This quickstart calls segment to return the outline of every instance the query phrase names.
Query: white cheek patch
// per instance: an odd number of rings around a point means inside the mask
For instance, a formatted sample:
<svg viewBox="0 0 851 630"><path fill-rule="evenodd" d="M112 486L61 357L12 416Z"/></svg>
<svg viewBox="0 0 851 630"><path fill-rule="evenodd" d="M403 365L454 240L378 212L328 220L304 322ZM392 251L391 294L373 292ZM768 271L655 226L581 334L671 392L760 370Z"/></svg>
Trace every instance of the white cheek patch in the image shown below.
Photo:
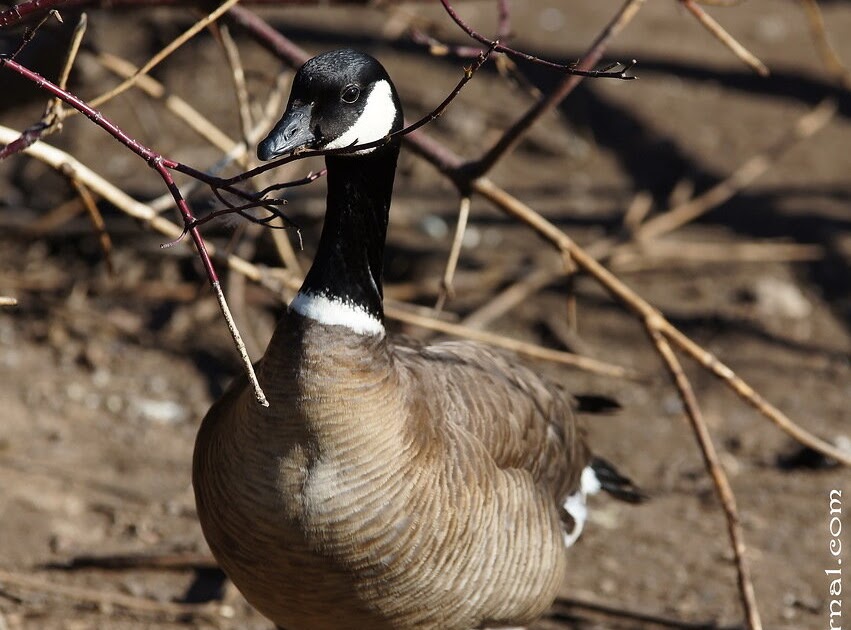
<svg viewBox="0 0 851 630"><path fill-rule="evenodd" d="M327 325L336 325L343 326L358 334L365 335L375 335L384 334L385 329L381 321L363 308L349 301L334 297L329 297L308 292L299 292L290 305L289 309L305 317Z"/></svg>
<svg viewBox="0 0 851 630"><path fill-rule="evenodd" d="M390 84L385 80L381 80L373 85L372 89L368 95L361 114L354 124L344 133L323 148L330 149L346 148L355 144L364 144L383 139L389 134L397 115L397 109L394 101ZM361 151L365 153L374 149Z"/></svg>

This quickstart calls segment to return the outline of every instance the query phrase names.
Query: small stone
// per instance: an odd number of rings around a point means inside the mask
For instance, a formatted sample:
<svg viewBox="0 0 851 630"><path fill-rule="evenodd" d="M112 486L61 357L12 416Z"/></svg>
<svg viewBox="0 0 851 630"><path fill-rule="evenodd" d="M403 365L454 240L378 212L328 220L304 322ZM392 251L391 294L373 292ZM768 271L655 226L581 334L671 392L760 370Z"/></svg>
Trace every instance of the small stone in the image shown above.
<svg viewBox="0 0 851 630"><path fill-rule="evenodd" d="M185 407L173 401L167 400L143 399L138 399L130 403L141 419L164 425L176 424L184 421L188 418L188 413Z"/></svg>
<svg viewBox="0 0 851 630"><path fill-rule="evenodd" d="M441 240L447 237L449 230L447 223L444 219L436 215L427 215L420 222L420 228L430 237L436 240Z"/></svg>
<svg viewBox="0 0 851 630"><path fill-rule="evenodd" d="M761 315L769 317L783 317L791 319L806 319L812 312L812 305L797 286L790 282L770 277L759 279L753 289L753 294L756 310Z"/></svg>

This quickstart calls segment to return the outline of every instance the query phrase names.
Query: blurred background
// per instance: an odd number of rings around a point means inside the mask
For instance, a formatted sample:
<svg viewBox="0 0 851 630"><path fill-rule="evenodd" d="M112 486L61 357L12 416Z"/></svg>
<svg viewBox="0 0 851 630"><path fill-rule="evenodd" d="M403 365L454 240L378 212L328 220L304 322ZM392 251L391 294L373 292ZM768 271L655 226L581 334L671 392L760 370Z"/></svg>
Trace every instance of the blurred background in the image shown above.
<svg viewBox="0 0 851 630"><path fill-rule="evenodd" d="M820 0L825 29L813 32L813 1L757 0L704 8L771 71L761 77L718 42L680 1L647 2L604 54L605 61L637 61L634 81L586 79L556 110L545 114L488 176L604 260L615 274L797 422L837 445L851 440L851 228L851 96L847 74L827 59L818 35L828 34L839 62L851 63L851 9L845 2ZM68 176L32 157L17 153L0 162L0 296L16 298L17 306L0 306L0 629L272 628L242 600L210 561L195 515L190 479L192 448L200 418L241 366L194 249L183 244L162 250L169 238L89 189L95 214ZM392 211L385 272L387 297L401 310L632 368L639 379L614 378L539 360L533 365L575 393L614 397L622 409L587 419L597 447L653 496L641 507L596 500L582 540L570 552L563 597L536 628L741 628L741 610L724 518L680 401L641 324L587 275L565 280L560 255L528 227L475 196L450 297L435 311L458 217L459 196L451 181L411 151L403 149ZM757 596L766 628L799 629L828 626L828 491L850 487L848 471L793 442L706 371L683 359L737 497ZM262 136L281 113L292 70L226 17L218 28L203 30L151 71L147 88L134 87L103 105L101 111L144 145L196 169L235 174L251 165L253 145L243 162L220 163L227 144ZM472 46L436 1L246 6L311 54L346 45L378 56L395 80L410 121L428 113L451 91L469 62L423 41ZM324 181L288 191L285 213L302 231L273 231L230 216L203 225L205 238L257 265L260 283L218 264L225 290L253 360L260 357L282 306L316 249L324 208ZM87 101L112 88L214 7L120 2L88 7L88 26L67 87ZM489 62L424 134L468 159L478 158L539 96L555 89L563 75L537 64ZM622 2L510 1L511 46L561 64L578 60ZM156 207L163 219L181 224L160 178L140 159L82 116L73 116L43 141L68 153L133 198ZM60 7L64 24L50 18L15 59L54 81L61 70L81 7ZM41 119L49 98L32 84L0 68L0 129L6 142ZM641 226L692 199L701 200L706 212L682 226L639 239ZM487 36L497 29L496 2L458 1L461 16ZM207 189L180 175L177 181L200 217L221 206ZM263 174L261 185L298 178L323 167L315 158ZM181 102L224 135L216 147L192 128ZM234 77L234 46L244 75L248 114L241 117ZM23 25L0 29L3 52L14 52L24 35ZM493 299L508 288L520 296L508 309L495 309ZM394 322L392 329L426 339L435 332ZM645 620L614 615L616 610L646 613Z"/></svg>

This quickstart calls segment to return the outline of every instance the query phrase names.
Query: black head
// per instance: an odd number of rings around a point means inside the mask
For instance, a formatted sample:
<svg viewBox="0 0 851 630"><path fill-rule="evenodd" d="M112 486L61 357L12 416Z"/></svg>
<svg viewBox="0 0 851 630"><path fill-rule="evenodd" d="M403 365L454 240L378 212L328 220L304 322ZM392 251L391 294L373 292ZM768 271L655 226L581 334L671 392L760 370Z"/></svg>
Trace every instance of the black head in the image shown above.
<svg viewBox="0 0 851 630"><path fill-rule="evenodd" d="M288 105L282 117L266 138L258 145L257 154L261 160L268 160L303 149L337 149L376 141L401 128L403 119L401 106L396 90L383 66L371 56L349 49L341 49L318 55L305 63L295 75Z"/></svg>

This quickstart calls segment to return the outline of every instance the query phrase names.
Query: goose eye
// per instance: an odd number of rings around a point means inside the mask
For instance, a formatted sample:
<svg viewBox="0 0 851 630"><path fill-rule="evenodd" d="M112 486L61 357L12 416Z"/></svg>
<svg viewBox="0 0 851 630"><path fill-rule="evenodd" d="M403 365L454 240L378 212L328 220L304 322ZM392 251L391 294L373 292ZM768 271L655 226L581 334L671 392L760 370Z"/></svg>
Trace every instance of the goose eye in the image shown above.
<svg viewBox="0 0 851 630"><path fill-rule="evenodd" d="M342 100L347 103L352 103L356 102L359 97L360 93L360 89L355 85L348 85L344 90L341 96Z"/></svg>

